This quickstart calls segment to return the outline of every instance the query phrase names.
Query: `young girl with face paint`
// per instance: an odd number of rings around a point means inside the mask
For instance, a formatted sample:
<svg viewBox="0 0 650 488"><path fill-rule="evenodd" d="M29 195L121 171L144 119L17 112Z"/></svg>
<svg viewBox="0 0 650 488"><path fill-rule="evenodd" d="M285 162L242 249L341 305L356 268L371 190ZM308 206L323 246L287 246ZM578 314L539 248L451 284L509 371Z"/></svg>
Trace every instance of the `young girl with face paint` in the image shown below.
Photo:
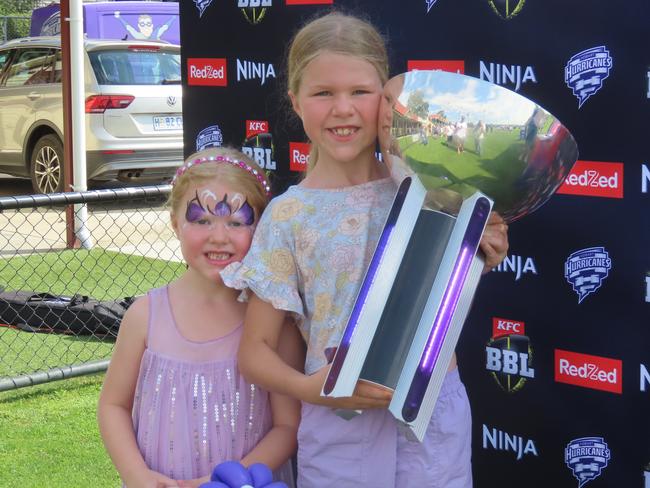
<svg viewBox="0 0 650 488"><path fill-rule="evenodd" d="M245 305L237 300L239 292L223 285L219 272L228 265L242 260L248 251L257 222L268 201L269 187L262 170L246 156L235 150L220 148L193 154L177 172L170 197L171 222L187 266L182 276L168 285L151 291L132 305L122 320L114 351L99 400L98 421L105 446L126 486L137 487L197 486L207 480L214 466L226 460L240 461L245 466L259 462L266 464L286 482L290 481L291 473L287 461L295 451L299 409L298 401L276 394L270 394L245 380L239 373L236 357L242 331ZM303 358L286 349L285 360L302 368ZM287 344L297 344L295 327L286 327Z"/></svg>
<svg viewBox="0 0 650 488"><path fill-rule="evenodd" d="M388 410L391 394L383 389L359 383L353 397L333 399L319 396L333 352L339 342L397 189L386 168L375 159L379 107L384 83L388 77L388 62L382 38L371 25L354 17L332 12L307 24L295 36L288 55L289 97L311 143L310 170L303 181L272 201L258 226L250 252L241 264L234 264L221 273L227 285L252 290L239 354L240 366L245 376L269 389L303 400L298 440L298 487L376 488L409 487L467 488L471 486L471 417L466 392L460 380L454 357L444 382L424 442L409 442ZM294 318L307 345L305 375L288 366L280 357L281 335L287 315ZM508 246L505 222L497 215L492 215L481 244L488 271L505 257ZM336 415L334 408L363 409L363 413L347 421Z"/></svg>

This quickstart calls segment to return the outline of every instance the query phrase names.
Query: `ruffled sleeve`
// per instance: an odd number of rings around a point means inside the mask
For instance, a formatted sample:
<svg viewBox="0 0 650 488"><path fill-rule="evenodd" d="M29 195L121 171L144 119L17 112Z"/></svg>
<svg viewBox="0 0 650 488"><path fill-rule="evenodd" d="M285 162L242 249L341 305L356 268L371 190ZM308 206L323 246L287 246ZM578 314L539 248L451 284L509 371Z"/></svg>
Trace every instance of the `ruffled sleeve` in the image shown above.
<svg viewBox="0 0 650 488"><path fill-rule="evenodd" d="M232 263L220 272L226 286L244 291L239 299L247 299L246 289L250 290L261 299L271 304L274 308L294 313L300 321L304 320L305 314L304 302L299 292L299 272L295 257L295 241L292 230L290 218L285 218L287 204L291 204L290 200L277 197L267 208L257 226L249 252L241 263Z"/></svg>

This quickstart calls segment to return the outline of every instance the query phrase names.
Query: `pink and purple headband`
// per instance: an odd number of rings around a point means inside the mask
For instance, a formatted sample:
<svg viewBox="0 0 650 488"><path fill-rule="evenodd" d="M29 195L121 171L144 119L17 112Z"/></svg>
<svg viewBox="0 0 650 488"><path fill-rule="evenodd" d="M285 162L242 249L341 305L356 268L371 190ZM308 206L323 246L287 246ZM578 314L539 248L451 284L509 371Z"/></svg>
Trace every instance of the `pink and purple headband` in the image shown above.
<svg viewBox="0 0 650 488"><path fill-rule="evenodd" d="M265 178L264 174L251 166L244 161L220 155L218 156L214 156L202 157L191 160L184 164L176 170L176 173L172 180L171 184L174 185L178 178L191 168L191 167L206 163L226 163L240 168L246 171L255 177L261 185L268 197L271 197L271 190L270 186Z"/></svg>

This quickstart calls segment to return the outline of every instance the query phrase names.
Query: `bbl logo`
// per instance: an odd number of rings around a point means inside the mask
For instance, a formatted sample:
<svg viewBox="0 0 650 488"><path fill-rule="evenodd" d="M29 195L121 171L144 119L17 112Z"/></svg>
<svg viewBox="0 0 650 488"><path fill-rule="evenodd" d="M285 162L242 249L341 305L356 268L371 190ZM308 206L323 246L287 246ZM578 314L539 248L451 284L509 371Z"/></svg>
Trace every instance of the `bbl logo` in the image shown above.
<svg viewBox="0 0 650 488"><path fill-rule="evenodd" d="M213 147L220 147L223 143L223 136L220 127L217 125L213 125L205 128L199 132L196 138L196 151L201 151L208 148Z"/></svg>
<svg viewBox="0 0 650 488"><path fill-rule="evenodd" d="M248 22L254 25L260 23L265 18L266 12L268 7L272 7L272 0L238 0L238 8L240 8L242 13Z"/></svg>
<svg viewBox="0 0 650 488"><path fill-rule="evenodd" d="M578 439L572 440L565 449L565 462L576 478L579 482L578 487L580 488L588 482L598 477L607 465L611 457L611 454L607 444L602 437L584 437Z"/></svg>
<svg viewBox="0 0 650 488"><path fill-rule="evenodd" d="M571 57L565 68L565 81L568 87L572 89L574 95L578 98L580 109L586 100L597 92L602 88L603 81L607 78L613 65L613 60L605 46L600 46L585 50Z"/></svg>
<svg viewBox="0 0 650 488"><path fill-rule="evenodd" d="M525 385L527 378L534 378L535 370L531 367L533 354L529 338L524 333L525 324L522 322L498 318L494 317L493 322L493 335L486 347L486 367L501 389L509 393L518 391Z"/></svg>
<svg viewBox="0 0 650 488"><path fill-rule="evenodd" d="M272 134L268 133L259 133L245 140L242 146L242 152L249 156L252 159L262 168L268 170L274 170L278 167L274 158L274 147Z"/></svg>
<svg viewBox="0 0 650 488"><path fill-rule="evenodd" d="M212 1L213 0L193 0L196 6L199 11L199 17L202 17L203 14L207 8L211 5Z"/></svg>
<svg viewBox="0 0 650 488"><path fill-rule="evenodd" d="M525 4L525 0L488 0L488 3L492 9L497 15L503 19L508 20L512 19L515 16L520 13L523 8Z"/></svg>
<svg viewBox="0 0 650 488"><path fill-rule="evenodd" d="M594 292L601 287L602 281L606 278L611 267L611 260L607 251L602 247L593 247L580 250L575 252L570 255L565 263L565 277L579 297L578 303L580 303L590 294Z"/></svg>

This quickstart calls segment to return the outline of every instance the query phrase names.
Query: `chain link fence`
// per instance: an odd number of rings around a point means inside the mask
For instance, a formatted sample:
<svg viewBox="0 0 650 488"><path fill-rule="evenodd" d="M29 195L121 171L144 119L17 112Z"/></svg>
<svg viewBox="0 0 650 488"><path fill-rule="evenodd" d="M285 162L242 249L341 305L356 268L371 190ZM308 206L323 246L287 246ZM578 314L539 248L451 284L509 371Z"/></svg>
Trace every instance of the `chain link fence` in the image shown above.
<svg viewBox="0 0 650 488"><path fill-rule="evenodd" d="M122 314L134 298L150 289L170 282L184 271L179 244L172 231L165 203L171 188L168 184L157 186L31 196L0 198L0 391L101 371L107 367ZM81 247L70 246L75 218L79 236L83 235Z"/></svg>
<svg viewBox="0 0 650 488"><path fill-rule="evenodd" d="M0 42L4 42L15 38L29 36L30 22L32 10L50 3L48 0L0 0Z"/></svg>
<svg viewBox="0 0 650 488"><path fill-rule="evenodd" d="M0 43L13 39L21 37L25 37L29 35L30 27L30 16L5 15L0 17Z"/></svg>

